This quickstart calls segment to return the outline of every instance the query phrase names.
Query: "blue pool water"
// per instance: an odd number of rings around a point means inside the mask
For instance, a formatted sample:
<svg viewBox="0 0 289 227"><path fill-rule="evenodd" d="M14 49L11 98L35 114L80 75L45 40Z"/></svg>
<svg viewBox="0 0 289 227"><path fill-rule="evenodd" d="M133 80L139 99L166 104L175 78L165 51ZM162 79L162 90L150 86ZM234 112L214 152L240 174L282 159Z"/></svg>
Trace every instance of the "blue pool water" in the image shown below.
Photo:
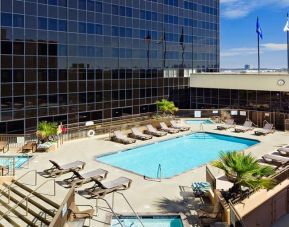
<svg viewBox="0 0 289 227"><path fill-rule="evenodd" d="M15 167L17 168L21 168L28 160L29 159L32 157L28 156L15 156ZM0 165L4 166L8 166L12 165L13 159L14 156L0 156Z"/></svg>
<svg viewBox="0 0 289 227"><path fill-rule="evenodd" d="M148 218L142 217L141 219L144 226L153 227L183 227L183 225L181 219L178 217L154 217ZM121 217L120 220L125 227L142 227L142 226L139 221L135 218L131 217ZM121 226L117 220L113 218L111 226L114 227L119 227Z"/></svg>
<svg viewBox="0 0 289 227"><path fill-rule="evenodd" d="M138 174L153 178L157 178L158 166L161 165L162 172L161 177L165 178L169 178L211 161L218 159L219 153L221 151L240 151L258 143L259 141L209 133L194 133L189 135L157 143L135 148L129 150L108 155L96 158L97 160L111 165L117 167L134 172Z"/></svg>
<svg viewBox="0 0 289 227"><path fill-rule="evenodd" d="M186 123L191 125L194 124L213 124L213 122L212 121L207 119L206 120L202 120L201 119L197 120L187 120L185 121Z"/></svg>

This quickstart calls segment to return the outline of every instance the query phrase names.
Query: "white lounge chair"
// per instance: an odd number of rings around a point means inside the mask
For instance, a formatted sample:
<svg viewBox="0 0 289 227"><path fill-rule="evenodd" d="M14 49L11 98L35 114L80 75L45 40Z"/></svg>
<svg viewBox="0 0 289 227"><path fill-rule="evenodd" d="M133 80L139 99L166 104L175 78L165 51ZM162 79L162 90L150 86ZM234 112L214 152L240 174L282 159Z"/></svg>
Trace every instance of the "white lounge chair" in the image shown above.
<svg viewBox="0 0 289 227"><path fill-rule="evenodd" d="M253 126L252 128L253 122L249 120L246 120L242 126L236 126L235 128L235 132L246 132L252 130L253 130Z"/></svg>
<svg viewBox="0 0 289 227"><path fill-rule="evenodd" d="M61 175L67 173L75 171L79 171L83 169L86 163L81 161L76 161L62 165L60 165L54 161L53 160L49 160L52 164L53 166L50 168L43 171L44 173L44 175L42 176L49 177L56 177Z"/></svg>
<svg viewBox="0 0 289 227"><path fill-rule="evenodd" d="M270 154L265 154L267 155L263 155L262 157L265 162L271 164L278 166L281 166L289 164L289 158L284 157L276 155Z"/></svg>
<svg viewBox="0 0 289 227"><path fill-rule="evenodd" d="M178 133L180 131L177 129L171 128L167 127L167 126L164 122L160 122L160 126L162 131L172 134Z"/></svg>
<svg viewBox="0 0 289 227"><path fill-rule="evenodd" d="M172 126L170 127L177 129L181 131L186 131L190 130L190 127L182 126L178 125L175 120L171 120L170 122Z"/></svg>
<svg viewBox="0 0 289 227"><path fill-rule="evenodd" d="M224 122L226 123L222 125L218 125L217 128L219 130L225 130L235 127L235 124L233 119L229 119Z"/></svg>
<svg viewBox="0 0 289 227"><path fill-rule="evenodd" d="M144 133L140 132L138 128L133 127L131 130L133 132L128 135L131 137L137 139L143 140L147 140L152 139L152 136L150 135L142 134Z"/></svg>
<svg viewBox="0 0 289 227"><path fill-rule="evenodd" d="M267 123L266 123L262 129L258 129L254 132L256 136L257 135L266 135L270 133L274 133L275 129L274 131L274 127L273 124Z"/></svg>
<svg viewBox="0 0 289 227"><path fill-rule="evenodd" d="M159 131L154 128L151 124L150 124L146 126L147 128L148 129L144 131L144 133L155 136L159 137L167 135L167 133L163 131Z"/></svg>
<svg viewBox="0 0 289 227"><path fill-rule="evenodd" d="M114 134L111 139L113 141L125 144L131 144L136 142L136 140L134 139L129 138L122 133L121 131L114 131Z"/></svg>

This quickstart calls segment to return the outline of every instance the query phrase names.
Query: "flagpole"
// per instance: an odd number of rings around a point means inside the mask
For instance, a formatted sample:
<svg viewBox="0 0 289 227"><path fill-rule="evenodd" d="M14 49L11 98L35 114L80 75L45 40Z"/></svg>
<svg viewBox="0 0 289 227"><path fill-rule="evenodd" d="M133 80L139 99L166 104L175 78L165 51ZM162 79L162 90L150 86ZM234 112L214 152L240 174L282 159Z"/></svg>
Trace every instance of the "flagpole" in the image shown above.
<svg viewBox="0 0 289 227"><path fill-rule="evenodd" d="M257 38L258 52L258 73L260 73L260 47L259 42L260 44L260 39L259 34L257 34Z"/></svg>
<svg viewBox="0 0 289 227"><path fill-rule="evenodd" d="M287 28L287 71L289 75L289 32ZM287 14L287 24L288 22L288 12Z"/></svg>

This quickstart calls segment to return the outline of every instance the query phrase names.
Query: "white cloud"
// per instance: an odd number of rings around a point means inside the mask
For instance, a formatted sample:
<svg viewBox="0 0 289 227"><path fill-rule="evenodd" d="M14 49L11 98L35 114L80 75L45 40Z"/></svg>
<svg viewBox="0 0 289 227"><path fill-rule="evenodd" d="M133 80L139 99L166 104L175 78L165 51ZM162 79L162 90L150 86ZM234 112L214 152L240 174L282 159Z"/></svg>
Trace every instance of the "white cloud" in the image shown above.
<svg viewBox="0 0 289 227"><path fill-rule="evenodd" d="M221 51L221 57L228 57L243 56L247 56L257 54L257 48L247 47L242 47L238 48L233 48ZM277 43L267 43L265 44L261 44L260 47L260 53L276 51L283 51L287 50L287 44Z"/></svg>
<svg viewBox="0 0 289 227"><path fill-rule="evenodd" d="M245 0L221 0L222 8L222 14L225 18L234 19L247 16L248 15L253 11L257 9L261 8L265 6L276 7L285 7L289 6L289 0L249 0L251 1Z"/></svg>

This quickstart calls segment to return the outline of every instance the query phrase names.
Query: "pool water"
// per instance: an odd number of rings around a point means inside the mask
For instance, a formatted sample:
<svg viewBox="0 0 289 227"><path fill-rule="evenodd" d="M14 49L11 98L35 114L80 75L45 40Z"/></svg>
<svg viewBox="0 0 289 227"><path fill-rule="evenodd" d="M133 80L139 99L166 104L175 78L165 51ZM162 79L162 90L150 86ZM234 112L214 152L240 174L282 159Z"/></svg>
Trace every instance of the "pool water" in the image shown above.
<svg viewBox="0 0 289 227"><path fill-rule="evenodd" d="M207 119L203 120L186 120L185 122L190 125L195 124L212 124L214 123L210 120Z"/></svg>
<svg viewBox="0 0 289 227"><path fill-rule="evenodd" d="M15 164L15 168L20 168L32 157L28 156L15 156ZM13 162L13 158L14 156L0 156L0 167L1 165L4 166L11 166Z"/></svg>
<svg viewBox="0 0 289 227"><path fill-rule="evenodd" d="M141 219L144 226L149 227L183 227L183 225L181 219L178 217L152 217L148 218L146 217L142 217ZM120 220L123 226L126 227L142 227L141 223L136 218L132 217L121 217ZM118 221L117 219L113 219L112 222L111 226L114 227L119 227L121 226Z"/></svg>
<svg viewBox="0 0 289 227"><path fill-rule="evenodd" d="M156 143L135 148L120 152L115 153L108 155L97 157L97 160L110 165L134 172L135 173L152 178L159 178L159 164L161 168L161 178L169 178L192 169L201 165L217 159L220 151L230 152L233 151L240 151L260 142L258 141L210 133L194 133L189 135Z"/></svg>

